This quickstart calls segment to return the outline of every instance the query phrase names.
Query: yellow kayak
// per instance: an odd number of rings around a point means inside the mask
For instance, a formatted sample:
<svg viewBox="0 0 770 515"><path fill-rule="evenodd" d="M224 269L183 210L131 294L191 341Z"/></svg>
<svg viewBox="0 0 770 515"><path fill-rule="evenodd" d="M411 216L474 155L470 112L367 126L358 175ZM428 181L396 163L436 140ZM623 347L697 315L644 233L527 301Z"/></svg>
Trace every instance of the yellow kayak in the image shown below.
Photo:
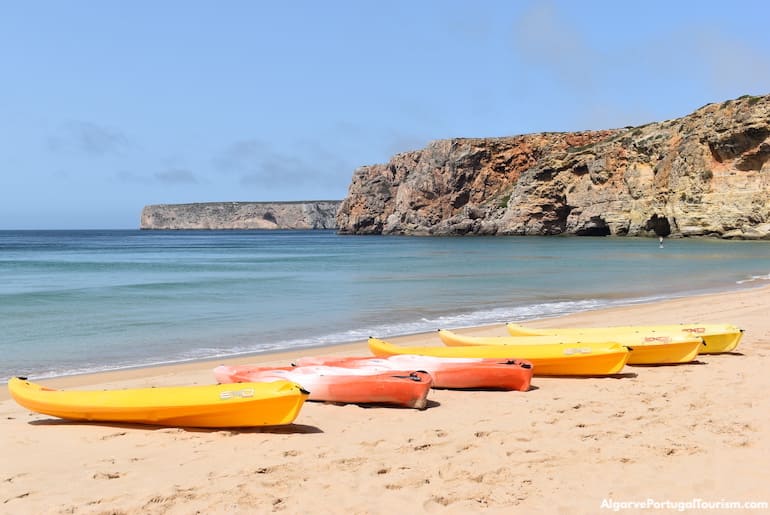
<svg viewBox="0 0 770 515"><path fill-rule="evenodd" d="M367 343L374 356L383 357L402 354L413 354L427 356L477 358L521 359L531 362L535 376L555 375L564 376L596 376L617 374L624 368L629 355L628 349L616 343L598 344L600 343L553 345L523 345L514 347L501 345L497 346L439 347L403 347L374 338L370 338Z"/></svg>
<svg viewBox="0 0 770 515"><path fill-rule="evenodd" d="M24 378L11 378L8 383L10 393L17 403L34 412L71 420L146 424L181 427L246 427L290 424L297 416L308 394L294 383L285 381L215 385L148 388L116 390L66 391L52 389L28 381Z"/></svg>
<svg viewBox="0 0 770 515"><path fill-rule="evenodd" d="M646 326L615 326L601 327L536 329L512 323L506 325L509 334L513 336L534 336L538 335L583 336L614 338L621 334L636 334L647 338L685 334L702 338L705 344L700 351L701 354L715 354L733 351L738 345L742 337L743 330L732 324L677 324Z"/></svg>
<svg viewBox="0 0 770 515"><path fill-rule="evenodd" d="M685 363L693 361L704 346L703 339L683 334L678 334L648 337L633 333L619 333L615 335L554 335L532 336L490 337L477 337L462 335L446 330L439 330L439 337L446 346L514 345L576 344L595 343L603 344L616 343L629 348L630 354L627 363L631 365L654 364L668 364Z"/></svg>

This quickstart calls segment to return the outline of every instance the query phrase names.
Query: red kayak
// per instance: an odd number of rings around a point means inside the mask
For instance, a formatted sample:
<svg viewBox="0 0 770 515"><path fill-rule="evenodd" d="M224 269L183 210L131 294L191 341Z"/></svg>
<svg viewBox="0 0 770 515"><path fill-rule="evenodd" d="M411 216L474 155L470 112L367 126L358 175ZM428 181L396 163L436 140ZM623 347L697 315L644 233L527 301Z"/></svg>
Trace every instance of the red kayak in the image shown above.
<svg viewBox="0 0 770 515"><path fill-rule="evenodd" d="M372 404L384 404L421 409L427 408L427 395L432 384L432 379L428 372L396 370L379 367L363 367L359 368L323 366L282 367L228 366L222 365L214 368L214 375L219 383L252 382L267 382L279 380L287 380L295 383L310 392L308 400L312 400L339 403Z"/></svg>
<svg viewBox="0 0 770 515"><path fill-rule="evenodd" d="M322 365L353 368L374 366L389 369L425 370L433 377L433 388L470 389L491 389L527 391L530 387L534 367L527 361L512 359L478 358L449 358L414 355L395 355L386 358L364 357L341 357L337 356L321 357L304 357L293 362L297 366Z"/></svg>

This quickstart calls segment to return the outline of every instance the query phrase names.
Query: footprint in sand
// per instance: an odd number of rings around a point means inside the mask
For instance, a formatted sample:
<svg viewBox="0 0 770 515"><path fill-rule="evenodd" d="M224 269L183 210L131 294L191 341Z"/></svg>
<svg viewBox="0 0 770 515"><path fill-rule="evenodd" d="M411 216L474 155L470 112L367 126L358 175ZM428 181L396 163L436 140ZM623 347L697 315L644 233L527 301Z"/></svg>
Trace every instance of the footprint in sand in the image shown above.
<svg viewBox="0 0 770 515"><path fill-rule="evenodd" d="M127 434L127 432L118 432L120 433L115 433L107 435L101 437L100 440L107 440L123 436Z"/></svg>
<svg viewBox="0 0 770 515"><path fill-rule="evenodd" d="M119 472L116 472L112 473L96 473L93 475L93 479L106 479L110 480L115 479L122 477L123 473Z"/></svg>
<svg viewBox="0 0 770 515"><path fill-rule="evenodd" d="M360 445L364 447L376 447L382 443L386 442L385 441L384 439L378 439L380 440L372 441L362 441L361 440Z"/></svg>
<svg viewBox="0 0 770 515"><path fill-rule="evenodd" d="M447 507L454 502L452 499L442 496L432 496L429 500L424 503L423 506L426 510L430 509L432 505L437 504L443 507Z"/></svg>

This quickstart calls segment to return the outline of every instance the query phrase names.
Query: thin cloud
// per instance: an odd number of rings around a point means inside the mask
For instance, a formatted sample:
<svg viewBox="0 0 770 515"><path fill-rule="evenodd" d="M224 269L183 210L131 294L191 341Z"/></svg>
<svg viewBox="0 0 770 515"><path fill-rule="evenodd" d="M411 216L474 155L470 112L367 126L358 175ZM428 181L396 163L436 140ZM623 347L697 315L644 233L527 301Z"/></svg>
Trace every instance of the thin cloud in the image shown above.
<svg viewBox="0 0 770 515"><path fill-rule="evenodd" d="M119 171L113 175L118 182L126 184L138 184L147 185L158 184L171 185L198 184L201 182L193 172L189 170L181 168L172 168L151 174L140 174L124 170Z"/></svg>
<svg viewBox="0 0 770 515"><path fill-rule="evenodd" d="M526 11L516 21L513 28L515 48L523 58L532 64L546 68L569 86L578 90L588 90L593 89L591 76L596 62L602 60L600 53L590 47L581 33L549 2L534 3L532 8Z"/></svg>
<svg viewBox="0 0 770 515"><path fill-rule="evenodd" d="M115 176L118 182L128 184L148 184L152 182L149 177L131 172L123 170L116 173Z"/></svg>
<svg viewBox="0 0 770 515"><path fill-rule="evenodd" d="M214 158L214 164L216 168L225 172L246 173L253 173L265 156L272 153L268 144L259 140L251 139L238 141L230 145L219 155Z"/></svg>
<svg viewBox="0 0 770 515"><path fill-rule="evenodd" d="M375 128L365 125L359 125L348 122L337 122L331 130L331 136L338 141L349 142L351 150L354 145L359 149L365 149L370 158L353 162L349 158L344 159L337 157L337 169L344 169L347 177L351 175L354 169L360 166L384 163L396 154L422 149L432 140L450 137L442 134L428 135L405 131L401 127L395 128ZM430 123L426 125L433 127Z"/></svg>
<svg viewBox="0 0 770 515"><path fill-rule="evenodd" d="M154 178L161 183L177 185L182 184L196 184L199 182L194 173L187 169L175 168L154 173Z"/></svg>
<svg viewBox="0 0 770 515"><path fill-rule="evenodd" d="M712 84L716 94L728 96L753 93L758 94L767 94L770 88L770 60L767 55L756 51L750 44L732 38L717 28L708 29L694 28L690 31L692 35L693 47L691 55L697 56L697 66L702 69L706 79ZM714 102L721 99L715 97Z"/></svg>
<svg viewBox="0 0 770 515"><path fill-rule="evenodd" d="M683 115L705 103L724 100L745 94L766 94L770 78L770 57L756 51L750 40L740 35L730 35L718 26L706 26L699 22L690 22L637 39L617 41L615 45L601 48L594 46L583 28L571 22L566 14L551 2L539 2L523 13L513 24L513 49L523 64L545 76L542 80L550 80L556 89L554 102L563 104L565 116L571 116L575 119L567 124L584 128L606 128L637 124ZM660 112L661 96L684 99L684 112ZM701 96L692 98L696 88ZM532 83L529 87L534 90L540 85Z"/></svg>
<svg viewBox="0 0 770 515"><path fill-rule="evenodd" d="M625 93L618 86L621 76L626 84L630 83L626 71L629 64L621 49L598 48L593 46L583 27L575 23L552 2L537 2L515 19L512 26L512 46L522 71L516 79L515 93L517 101L525 103L518 108L530 117L533 104L542 101L543 90L549 90L553 96L549 106L543 106L542 110L547 113L555 109L559 113L558 117L550 120L539 130L569 130L600 129L628 125L629 121L648 118L638 104L631 104L617 97Z"/></svg>
<svg viewBox="0 0 770 515"><path fill-rule="evenodd" d="M301 159L291 156L274 153L270 153L262 156L257 160L251 163L247 170L240 174L240 183L244 185L287 185L307 182L313 175L313 168Z"/></svg>
<svg viewBox="0 0 770 515"><path fill-rule="evenodd" d="M118 130L86 121L70 121L63 124L57 133L48 140L48 148L54 151L63 151L76 152L98 157L124 153L130 146L130 142L127 136Z"/></svg>
<svg viewBox="0 0 770 515"><path fill-rule="evenodd" d="M329 151L320 143L313 141L304 141L297 143L291 153L280 151L264 141L253 139L235 142L214 158L214 165L219 171L236 175L241 184L247 186L258 185L265 188L277 188L294 185L323 185L336 180L341 176L347 177L350 173L349 166L344 159Z"/></svg>
<svg viewBox="0 0 770 515"><path fill-rule="evenodd" d="M391 155L418 150L426 147L429 141L424 138L409 134L394 132L393 131L386 140L386 150Z"/></svg>

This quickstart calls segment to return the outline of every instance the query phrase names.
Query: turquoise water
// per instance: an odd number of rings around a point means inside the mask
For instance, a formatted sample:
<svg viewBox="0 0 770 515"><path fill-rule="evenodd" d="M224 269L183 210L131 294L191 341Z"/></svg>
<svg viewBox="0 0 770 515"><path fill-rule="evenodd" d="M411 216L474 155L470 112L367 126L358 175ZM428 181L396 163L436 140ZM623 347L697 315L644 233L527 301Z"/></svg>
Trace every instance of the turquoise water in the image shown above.
<svg viewBox="0 0 770 515"><path fill-rule="evenodd" d="M383 337L446 328L531 319L607 306L764 284L770 280L770 245L766 242L730 242L718 240L670 240L660 249L656 240L627 238L501 237L440 238L341 236L331 231L168 232L122 231L0 231L0 382L16 374L37 378L357 341L371 335Z"/></svg>

